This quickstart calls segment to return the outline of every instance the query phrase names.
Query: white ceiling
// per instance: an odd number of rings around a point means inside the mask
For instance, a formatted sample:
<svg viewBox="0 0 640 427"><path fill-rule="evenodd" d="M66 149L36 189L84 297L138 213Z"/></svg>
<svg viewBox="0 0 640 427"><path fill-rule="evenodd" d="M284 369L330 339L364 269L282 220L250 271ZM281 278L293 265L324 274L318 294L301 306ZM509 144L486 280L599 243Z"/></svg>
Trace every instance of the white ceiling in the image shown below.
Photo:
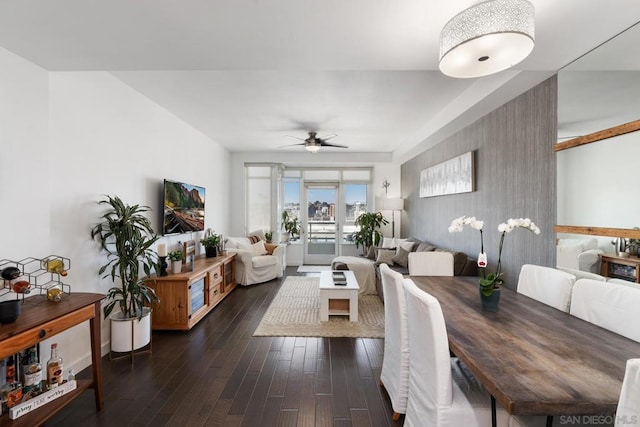
<svg viewBox="0 0 640 427"><path fill-rule="evenodd" d="M640 119L640 55L636 54L640 40L640 23L639 23L570 64L558 73L558 136L560 141L573 138Z"/></svg>
<svg viewBox="0 0 640 427"><path fill-rule="evenodd" d="M199 0L7 0L0 2L0 46L50 71L107 71L231 151L270 151L293 141L284 135L305 137L308 130L339 134L332 142L350 146L348 153L376 152L389 153L398 161L450 134L538 82L640 19L640 3L636 0L532 0L536 10L536 46L531 55L514 69L481 79L460 80L443 76L437 69L439 31L449 18L472 4L474 0L375 0L231 0L225 1ZM284 150L303 150L298 146Z"/></svg>

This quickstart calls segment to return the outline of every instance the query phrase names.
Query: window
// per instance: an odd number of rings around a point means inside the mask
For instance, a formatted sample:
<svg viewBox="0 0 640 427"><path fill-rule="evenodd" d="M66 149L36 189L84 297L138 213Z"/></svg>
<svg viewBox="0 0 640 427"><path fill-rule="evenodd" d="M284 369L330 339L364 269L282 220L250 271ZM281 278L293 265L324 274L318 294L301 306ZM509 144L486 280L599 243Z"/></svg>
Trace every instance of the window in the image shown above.
<svg viewBox="0 0 640 427"><path fill-rule="evenodd" d="M288 212L290 218L296 218L300 219L300 180L297 178L285 178L284 183L284 210Z"/></svg>
<svg viewBox="0 0 640 427"><path fill-rule="evenodd" d="M246 231L249 232L260 229L267 230L271 230L271 203L272 199L271 194L272 185L271 176L271 166L246 166L247 175L246 180L247 209L246 224Z"/></svg>
<svg viewBox="0 0 640 427"><path fill-rule="evenodd" d="M352 242L351 234L359 229L355 224L356 218L362 213L368 211L368 184L344 184L345 204L345 214L343 227L342 231L343 235L343 242Z"/></svg>

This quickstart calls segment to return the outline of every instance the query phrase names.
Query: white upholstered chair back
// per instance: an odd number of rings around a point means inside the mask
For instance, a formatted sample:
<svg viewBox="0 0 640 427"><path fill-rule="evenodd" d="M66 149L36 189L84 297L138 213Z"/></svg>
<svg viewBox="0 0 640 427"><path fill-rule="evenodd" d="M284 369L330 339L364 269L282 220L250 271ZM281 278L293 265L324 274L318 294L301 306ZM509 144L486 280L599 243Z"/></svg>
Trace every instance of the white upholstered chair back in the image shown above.
<svg viewBox="0 0 640 427"><path fill-rule="evenodd" d="M395 420L399 417L395 414L405 414L408 394L409 358L406 300L403 285L403 275L392 270L384 262L380 267L380 271L384 297L385 325L384 355L380 380L387 391L391 401Z"/></svg>
<svg viewBox="0 0 640 427"><path fill-rule="evenodd" d="M490 396L466 367L456 358L450 358L447 332L441 307L437 299L418 288L411 279L404 279L403 284L406 296L409 343L409 393L404 427L422 427L426 426L437 427L485 427L491 424L491 413ZM498 427L508 426L510 418L504 409L498 406L496 419Z"/></svg>
<svg viewBox="0 0 640 427"><path fill-rule="evenodd" d="M640 422L640 359L631 359L627 361L625 375L623 382L619 401L616 413L615 427L626 426Z"/></svg>
<svg viewBox="0 0 640 427"><path fill-rule="evenodd" d="M604 282L587 279L580 279L574 284L572 296L570 314L589 322L624 336L640 343L640 330L638 326L640 322L640 287L634 287L611 282Z"/></svg>
<svg viewBox="0 0 640 427"><path fill-rule="evenodd" d="M572 291L575 281L575 276L565 272L552 268L528 264L524 264L521 269L518 282L517 292L544 303L557 309L569 313Z"/></svg>
<svg viewBox="0 0 640 427"><path fill-rule="evenodd" d="M408 317L409 345L410 354L420 355L410 359L410 393L421 396L427 401L429 406L450 406L452 402L452 383L449 348L445 323L440 305L436 298L418 288L412 280L406 279L403 283L406 294L407 313Z"/></svg>
<svg viewBox="0 0 640 427"><path fill-rule="evenodd" d="M454 276L454 258L452 253L436 251L424 251L422 252L411 252L408 256L408 264L409 274L413 276Z"/></svg>

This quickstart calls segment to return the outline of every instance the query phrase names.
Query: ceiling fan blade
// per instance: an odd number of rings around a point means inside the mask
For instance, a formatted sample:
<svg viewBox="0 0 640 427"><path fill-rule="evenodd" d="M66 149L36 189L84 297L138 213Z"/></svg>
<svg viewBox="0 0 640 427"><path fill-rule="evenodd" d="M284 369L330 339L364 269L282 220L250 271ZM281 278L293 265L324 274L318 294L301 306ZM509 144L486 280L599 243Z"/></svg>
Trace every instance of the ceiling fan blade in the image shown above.
<svg viewBox="0 0 640 427"><path fill-rule="evenodd" d="M298 140L303 141L305 141L305 139L294 136L289 135L285 135L285 137Z"/></svg>
<svg viewBox="0 0 640 427"><path fill-rule="evenodd" d="M337 144L328 143L324 142L321 142L322 147L323 146L326 146L340 148L349 148L348 146Z"/></svg>
<svg viewBox="0 0 640 427"><path fill-rule="evenodd" d="M326 136L325 136L321 138L318 138L325 141L326 141L335 137L339 135L335 134L331 134Z"/></svg>
<svg viewBox="0 0 640 427"><path fill-rule="evenodd" d="M294 146L304 146L308 144L305 142L301 143L291 144L279 146L278 148L282 148Z"/></svg>

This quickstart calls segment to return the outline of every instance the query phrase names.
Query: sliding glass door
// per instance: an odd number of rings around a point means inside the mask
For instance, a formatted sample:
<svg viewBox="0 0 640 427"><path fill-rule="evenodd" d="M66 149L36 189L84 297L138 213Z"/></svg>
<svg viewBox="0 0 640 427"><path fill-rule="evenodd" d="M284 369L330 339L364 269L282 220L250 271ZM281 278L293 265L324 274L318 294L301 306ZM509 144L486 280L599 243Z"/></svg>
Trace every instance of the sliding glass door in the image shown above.
<svg viewBox="0 0 640 427"><path fill-rule="evenodd" d="M304 224L305 264L330 264L331 260L338 255L338 237L339 223L338 219L340 215L338 211L339 189L338 184L307 184L305 188L306 210L304 217Z"/></svg>

